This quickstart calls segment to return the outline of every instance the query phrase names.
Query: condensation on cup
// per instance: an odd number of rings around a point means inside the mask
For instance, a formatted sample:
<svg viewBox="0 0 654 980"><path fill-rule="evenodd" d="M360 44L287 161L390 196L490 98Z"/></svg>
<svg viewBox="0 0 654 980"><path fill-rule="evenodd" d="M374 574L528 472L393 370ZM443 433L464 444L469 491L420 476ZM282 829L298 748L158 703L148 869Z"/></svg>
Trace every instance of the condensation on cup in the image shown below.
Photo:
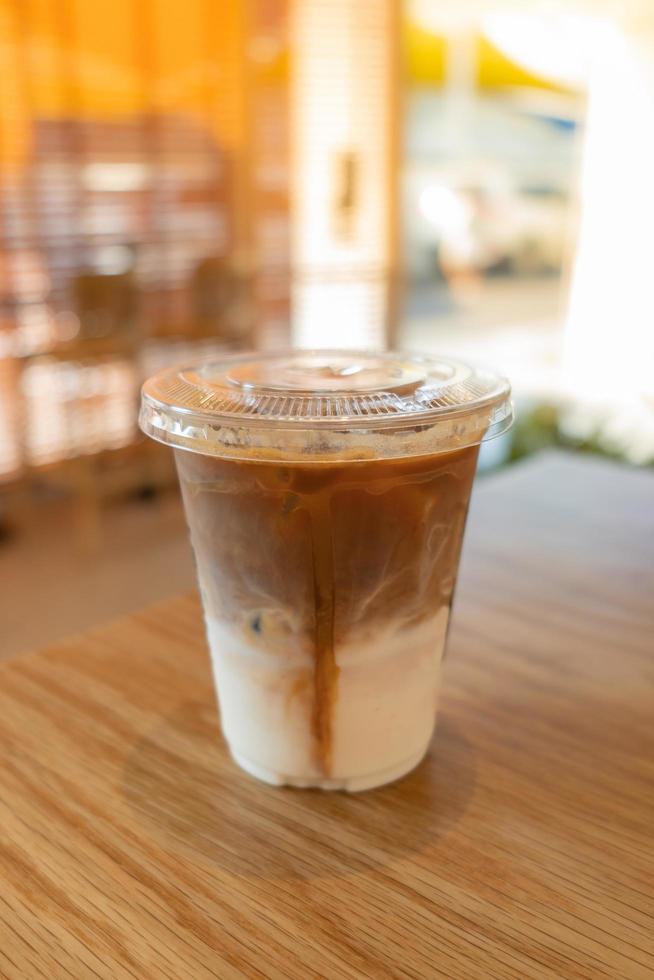
<svg viewBox="0 0 654 980"><path fill-rule="evenodd" d="M480 442L507 430L513 417L507 380L448 359L391 352L289 351L228 356L196 367L165 370L144 384L140 423L147 435L173 446L195 555L224 736L236 763L253 776L272 784L355 791L380 786L410 772L426 754L435 726L440 671L469 500Z"/></svg>

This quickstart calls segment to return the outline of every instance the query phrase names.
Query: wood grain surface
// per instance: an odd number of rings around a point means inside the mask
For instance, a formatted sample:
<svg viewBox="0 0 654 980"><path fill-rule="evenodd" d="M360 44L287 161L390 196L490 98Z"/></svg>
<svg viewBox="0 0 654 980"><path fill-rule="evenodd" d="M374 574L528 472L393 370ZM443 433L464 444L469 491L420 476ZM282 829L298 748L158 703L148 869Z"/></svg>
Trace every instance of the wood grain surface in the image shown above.
<svg viewBox="0 0 654 980"><path fill-rule="evenodd" d="M654 555L654 476L613 466L552 455L480 481L473 506L446 665L439 726L427 761L403 782L359 796L276 789L256 783L233 767L221 742L197 598L175 600L41 652L17 658L0 666L0 976L9 980L75 978L203 980L207 978L514 978L645 978L654 976Z"/></svg>

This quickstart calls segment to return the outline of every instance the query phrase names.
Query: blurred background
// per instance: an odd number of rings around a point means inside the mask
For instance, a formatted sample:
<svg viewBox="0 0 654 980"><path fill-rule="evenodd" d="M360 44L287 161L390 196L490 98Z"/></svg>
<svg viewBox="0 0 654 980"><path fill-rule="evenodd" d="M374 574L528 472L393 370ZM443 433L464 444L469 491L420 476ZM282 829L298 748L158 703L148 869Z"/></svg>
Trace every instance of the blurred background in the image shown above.
<svg viewBox="0 0 654 980"><path fill-rule="evenodd" d="M412 0L0 0L0 506L0 655L12 655L193 586L192 562L169 452L138 435L136 420L139 386L145 377L168 363L198 359L216 350L282 346L394 346L461 355L502 369L514 383L520 421L511 434L483 449L481 469L493 469L550 444L606 454L636 466L654 463L654 9L650 3L578 0L562 3Z"/></svg>

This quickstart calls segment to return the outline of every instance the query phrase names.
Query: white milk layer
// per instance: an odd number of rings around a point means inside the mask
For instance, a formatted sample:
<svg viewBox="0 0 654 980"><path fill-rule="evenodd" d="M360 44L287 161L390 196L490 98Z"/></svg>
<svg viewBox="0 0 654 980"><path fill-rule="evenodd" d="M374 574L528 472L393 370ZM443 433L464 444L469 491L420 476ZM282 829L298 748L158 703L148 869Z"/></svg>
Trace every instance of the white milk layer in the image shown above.
<svg viewBox="0 0 654 980"><path fill-rule="evenodd" d="M283 648L267 646L264 635L257 636L213 618L207 618L207 630L225 737L237 762L254 776L275 784L354 790L369 788L394 780L417 765L427 749L434 727L439 681L439 672L448 620L448 608L442 608L432 617L414 626L388 627L335 648L338 677L331 717L331 771L325 775L317 767L312 725L314 670L313 650L291 635Z"/></svg>

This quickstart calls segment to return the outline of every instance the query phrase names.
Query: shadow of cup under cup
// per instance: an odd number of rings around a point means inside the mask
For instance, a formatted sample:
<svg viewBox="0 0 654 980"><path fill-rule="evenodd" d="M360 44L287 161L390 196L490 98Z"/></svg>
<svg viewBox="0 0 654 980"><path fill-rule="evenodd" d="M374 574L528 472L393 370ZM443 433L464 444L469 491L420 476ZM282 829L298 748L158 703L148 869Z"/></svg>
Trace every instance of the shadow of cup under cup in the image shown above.
<svg viewBox="0 0 654 980"><path fill-rule="evenodd" d="M214 707L204 702L184 702L134 747L125 767L123 789L130 806L147 827L148 835L169 851L197 863L213 865L240 876L282 880L301 880L357 874L392 864L408 854L420 852L434 845L455 826L467 807L476 779L473 749L446 713L439 721L432 748L418 768L397 783L359 794L271 788L248 777L231 761L221 738Z"/></svg>

